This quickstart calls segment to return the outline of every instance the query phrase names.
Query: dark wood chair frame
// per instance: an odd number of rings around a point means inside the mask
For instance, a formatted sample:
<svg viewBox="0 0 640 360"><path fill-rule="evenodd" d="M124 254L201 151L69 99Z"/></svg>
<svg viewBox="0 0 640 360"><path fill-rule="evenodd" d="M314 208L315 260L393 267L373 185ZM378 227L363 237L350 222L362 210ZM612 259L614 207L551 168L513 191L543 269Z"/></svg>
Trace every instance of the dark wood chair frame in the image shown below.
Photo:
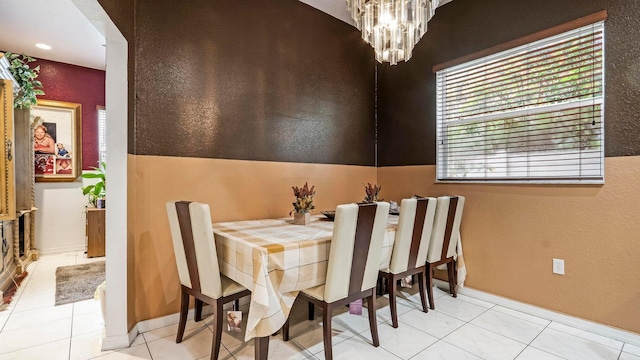
<svg viewBox="0 0 640 360"><path fill-rule="evenodd" d="M346 298L330 303L319 300L300 292L299 296L306 298L309 302L309 320L313 320L314 316L314 304L322 309L323 315L323 339L325 355L325 359L329 360L332 359L332 318L334 310L349 304L354 301L364 298L367 302L368 315L373 344L375 347L379 347L379 340L376 316L376 306L375 297L376 288L372 288L362 292L351 294ZM283 337L284 341L289 341L289 318L283 327Z"/></svg>
<svg viewBox="0 0 640 360"><path fill-rule="evenodd" d="M386 289L389 293L389 302L392 320L392 326L397 329L398 325L397 304L396 298L397 282L401 279L410 276L417 275L420 295L423 312L428 312L425 293L426 281L425 270L427 266L421 266L421 267L410 269L404 272L398 274L394 274L380 271L378 276L386 280Z"/></svg>
<svg viewBox="0 0 640 360"><path fill-rule="evenodd" d="M430 309L435 310L435 305L433 295L433 272L437 266L445 264L447 265L448 279L451 295L455 298L457 297L456 289L457 279L457 270L456 266L457 264L453 257L447 257L448 248L449 248L455 215L455 210L457 206L458 199L457 197L453 197L450 202L442 249L441 260L431 263L427 262L426 264L428 273L427 276L427 289L430 305Z"/></svg>
<svg viewBox="0 0 640 360"><path fill-rule="evenodd" d="M410 252L407 261L408 265L408 269L403 272L395 274L389 272L379 271L379 279L386 279L386 287L383 285L385 282L381 282L381 291L387 290L389 293L389 300L392 319L392 327L398 328L397 301L396 299L397 285L398 280L410 276L417 275L421 301L423 312L428 312L425 293L425 273L426 265L416 267L418 253L421 243L423 229L429 203L427 199L419 198L416 207L416 212L414 217L412 233L411 232Z"/></svg>
<svg viewBox="0 0 640 360"><path fill-rule="evenodd" d="M309 319L313 321L314 315L314 305L321 307L323 311L323 340L325 356L325 360L332 360L332 330L331 321L334 309L347 305L355 300L366 299L367 303L368 315L373 345L379 347L379 340L376 316L376 286L363 291L357 290L362 288L365 267L366 263L366 258L359 255L367 253L370 246L372 231L377 208L370 204L360 204L355 235L354 248L348 293L346 297L329 303L325 301L314 298L302 292L298 294L309 301ZM289 320L288 318L283 326L283 341L289 341Z"/></svg>
<svg viewBox="0 0 640 360"><path fill-rule="evenodd" d="M455 298L457 297L456 286L457 282L457 278L456 261L451 257L434 263L428 263L427 287L428 297L429 297L430 309L435 310L435 305L433 295L433 288L434 284L433 279L433 272L436 267L445 264L447 265L448 279L450 290L451 295Z"/></svg>
<svg viewBox="0 0 640 360"><path fill-rule="evenodd" d="M202 294L199 273L192 229L191 219L189 211L189 201L180 201L175 203L181 235L185 253L190 280L192 285L191 288L181 284L181 300L178 330L176 338L176 343L182 342L187 320L187 316L189 308L190 296L195 298L194 321L202 321L202 308L204 303L211 304L213 308L213 313L215 324L213 331L213 337L211 355L211 360L217 360L220 348L223 322L224 321L223 310L224 304L232 301L236 301L236 307L240 298L251 295L250 290L246 289L228 296L221 296L218 300Z"/></svg>
<svg viewBox="0 0 640 360"><path fill-rule="evenodd" d="M246 290L224 297L218 299L214 299L205 295L196 290L193 290L181 284L181 301L179 325L176 339L176 343L182 342L187 320L187 316L189 308L190 296L195 297L194 320L197 322L202 320L202 311L203 303L212 304L214 321L211 360L217 360L221 342L222 329L224 322L223 309L223 305L232 301L236 301L236 309L239 298L251 295L250 291Z"/></svg>

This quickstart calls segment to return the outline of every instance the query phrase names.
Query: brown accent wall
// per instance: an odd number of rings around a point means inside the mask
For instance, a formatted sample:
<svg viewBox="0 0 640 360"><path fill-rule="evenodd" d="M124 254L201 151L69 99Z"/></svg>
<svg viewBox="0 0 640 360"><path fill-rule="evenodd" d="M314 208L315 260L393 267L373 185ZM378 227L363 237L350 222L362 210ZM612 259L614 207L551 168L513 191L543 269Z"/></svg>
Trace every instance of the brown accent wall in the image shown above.
<svg viewBox="0 0 640 360"><path fill-rule="evenodd" d="M640 333L640 277L637 272L640 252L640 156L607 158L605 164L606 182L604 186L528 186L468 184L435 184L435 166L378 167L378 182L383 186L384 198L399 201L414 194L437 196L453 194L467 196L461 226L461 233L468 275L465 286L633 332ZM552 274L552 258L564 258L566 276Z"/></svg>
<svg viewBox="0 0 640 360"><path fill-rule="evenodd" d="M637 1L599 0L551 0L529 1L497 0L478 1L474 0L455 0L438 9L435 16L429 23L429 30L416 46L411 61L394 66L378 64L378 112L379 166L435 164L435 74L431 71L434 65L482 50L603 10L608 10L608 19L605 23L605 95L605 146L606 156L625 156L640 155L640 126L636 125L640 109L640 28L636 23L640 16L640 7Z"/></svg>
<svg viewBox="0 0 640 360"><path fill-rule="evenodd" d="M125 38L129 41L133 41L135 32L135 7L137 0L129 0L125 1L119 0L98 0L98 2Z"/></svg>
<svg viewBox="0 0 640 360"><path fill-rule="evenodd" d="M179 4L169 0L138 0L136 12L136 126L134 136L136 155L152 155L336 164L375 165L374 62L372 48L362 41L357 29L296 0L224 1L197 0Z"/></svg>
<svg viewBox="0 0 640 360"><path fill-rule="evenodd" d="M128 143L128 149L129 153L135 153L135 145L133 141L133 135L135 132L135 68L135 50L136 46L135 37L135 23L136 5L138 0L98 0L99 3L127 41L128 43L128 75L127 73L129 107L128 108L128 132L129 136Z"/></svg>
<svg viewBox="0 0 640 360"><path fill-rule="evenodd" d="M129 273L133 278L130 300L134 299L135 322L175 313L179 310L180 283L175 262L166 211L166 202L172 200L191 200L210 204L213 222L251 219L289 217L294 198L291 186L301 186L308 181L309 185L315 185L316 190L314 215L323 210L334 209L339 204L360 201L364 195L363 183L376 181L376 167L318 164L192 158L181 157L141 156L129 155L129 185L132 190L129 195L129 238L133 248L130 253L134 271Z"/></svg>

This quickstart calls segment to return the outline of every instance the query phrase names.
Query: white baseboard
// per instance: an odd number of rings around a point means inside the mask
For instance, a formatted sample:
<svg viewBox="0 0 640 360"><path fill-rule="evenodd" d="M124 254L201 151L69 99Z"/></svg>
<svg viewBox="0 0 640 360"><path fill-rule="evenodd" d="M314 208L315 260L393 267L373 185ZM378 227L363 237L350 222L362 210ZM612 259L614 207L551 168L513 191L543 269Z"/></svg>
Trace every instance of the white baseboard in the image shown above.
<svg viewBox="0 0 640 360"><path fill-rule="evenodd" d="M521 302L467 287L458 288L458 294L469 296L481 300L485 301L534 316L576 328L637 346L640 346L640 334L635 333L612 327L599 323L591 321ZM434 283L439 287L446 289L450 288L447 282L434 278Z"/></svg>
<svg viewBox="0 0 640 360"><path fill-rule="evenodd" d="M127 334L115 336L103 336L102 343L102 351L122 349L123 348L128 348L133 341L139 333L135 327Z"/></svg>
<svg viewBox="0 0 640 360"><path fill-rule="evenodd" d="M145 320L138 322L134 328L138 333L142 333L178 323L179 319L179 313L175 313L167 315L161 317ZM203 317L212 314L213 310L210 305L204 305L202 312ZM240 299L240 304L241 306L249 303L249 298L248 297ZM194 309L190 309L187 316L187 319L193 319L194 315ZM223 306L223 310L224 309L230 310L232 307L232 303L228 303Z"/></svg>
<svg viewBox="0 0 640 360"><path fill-rule="evenodd" d="M534 316L569 326L637 346L640 346L640 334L635 333L615 328L599 323L579 318L547 309L506 298L467 287L458 288L458 293L528 314ZM128 347L138 334L153 330L177 323L179 319L179 314L175 313L169 315L141 321L137 323L129 334L129 343L119 347ZM436 279L434 280L435 285L448 290L448 282ZM212 310L210 306L203 306L203 315L207 315L211 314ZM188 318L193 318L193 308L188 313ZM243 298L240 304L245 304L249 301ZM106 337L103 341L103 350L108 350L105 347Z"/></svg>
<svg viewBox="0 0 640 360"><path fill-rule="evenodd" d="M142 333L178 323L179 319L179 313L174 313L168 315L156 318L140 321L136 326L138 332ZM208 305L203 306L202 315L207 316L212 313L212 307ZM187 319L192 319L194 316L194 309L190 309L187 316Z"/></svg>
<svg viewBox="0 0 640 360"><path fill-rule="evenodd" d="M48 248L37 248L39 255L45 255L62 253L67 252L81 251L85 251L86 249L85 245L75 245L71 246L60 247Z"/></svg>

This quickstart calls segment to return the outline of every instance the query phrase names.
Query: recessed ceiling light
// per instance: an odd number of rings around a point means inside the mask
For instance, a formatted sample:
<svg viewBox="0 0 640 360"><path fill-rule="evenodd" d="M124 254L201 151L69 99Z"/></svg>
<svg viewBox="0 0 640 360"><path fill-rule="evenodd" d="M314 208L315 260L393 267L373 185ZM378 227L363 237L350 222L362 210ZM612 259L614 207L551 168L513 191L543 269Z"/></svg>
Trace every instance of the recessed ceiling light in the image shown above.
<svg viewBox="0 0 640 360"><path fill-rule="evenodd" d="M41 49L48 50L52 49L50 48L52 47L46 44L41 43L37 43L36 45L35 43L35 46Z"/></svg>

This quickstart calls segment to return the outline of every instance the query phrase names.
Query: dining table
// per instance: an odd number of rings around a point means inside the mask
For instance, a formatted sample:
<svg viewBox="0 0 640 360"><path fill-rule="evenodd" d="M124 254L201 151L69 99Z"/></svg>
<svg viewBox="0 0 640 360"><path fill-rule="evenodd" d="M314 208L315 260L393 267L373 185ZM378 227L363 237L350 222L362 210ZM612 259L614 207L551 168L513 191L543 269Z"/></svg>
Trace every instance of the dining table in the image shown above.
<svg viewBox="0 0 640 360"><path fill-rule="evenodd" d="M334 224L333 220L320 215L313 215L308 225L295 225L292 218L264 219L214 223L213 228L220 272L251 291L251 296L244 341L255 340L255 359L267 360L269 337L280 329L286 320L299 291L325 284L329 254ZM396 214L389 214L380 261L380 269L388 268L390 261L399 218ZM457 257L458 285L462 287L466 273L466 269L462 255L461 239L458 234Z"/></svg>
<svg viewBox="0 0 640 360"><path fill-rule="evenodd" d="M220 272L232 280L252 291L246 326L245 341L254 338L256 359L267 359L269 337L280 329L286 320L299 291L321 285L325 282L334 222L321 215L314 215L308 225L294 225L292 218L253 220L214 223L213 227ZM389 215L380 262L380 269L389 266L398 220L398 216Z"/></svg>

